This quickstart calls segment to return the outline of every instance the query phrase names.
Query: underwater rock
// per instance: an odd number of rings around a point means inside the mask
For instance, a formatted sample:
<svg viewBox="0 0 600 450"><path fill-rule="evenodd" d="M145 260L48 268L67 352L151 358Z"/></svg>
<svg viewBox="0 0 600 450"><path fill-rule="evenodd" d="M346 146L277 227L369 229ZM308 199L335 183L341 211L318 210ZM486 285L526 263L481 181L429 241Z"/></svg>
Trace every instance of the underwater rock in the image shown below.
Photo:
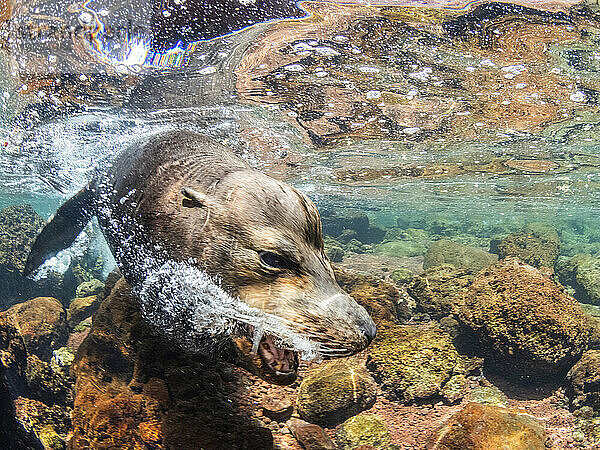
<svg viewBox="0 0 600 450"><path fill-rule="evenodd" d="M334 271L336 279L341 288L345 291L358 303L365 308L376 324L382 320L386 320L394 322L400 319L409 319L411 311L406 299L401 293L397 286L373 276L360 274L347 270L342 269L338 267L334 267Z"/></svg>
<svg viewBox="0 0 600 450"><path fill-rule="evenodd" d="M399 268L401 269L396 269L392 271L389 277L395 284L399 285L408 283L413 277L413 273L410 269L404 268Z"/></svg>
<svg viewBox="0 0 600 450"><path fill-rule="evenodd" d="M524 227L521 231L511 234L502 240L498 246L500 260L509 257L517 257L526 263L530 265L538 268L542 266L549 267L553 267L557 260L559 253L559 238L556 229L549 225L542 223L534 223Z"/></svg>
<svg viewBox="0 0 600 450"><path fill-rule="evenodd" d="M501 390L494 386L480 386L473 389L469 392L468 399L471 402L487 405L504 407L508 407L508 398Z"/></svg>
<svg viewBox="0 0 600 450"><path fill-rule="evenodd" d="M73 401L71 386L63 376L55 372L49 363L42 361L35 355L30 355L27 359L27 365L25 374L28 388L28 396L41 401L47 405L54 405L71 406Z"/></svg>
<svg viewBox="0 0 600 450"><path fill-rule="evenodd" d="M374 414L364 414L362 415L353 417L347 420L340 426L336 432L336 442L341 450L351 450L363 445L369 445L377 449L390 449L392 442L390 432L382 419L378 416Z"/></svg>
<svg viewBox="0 0 600 450"><path fill-rule="evenodd" d="M45 225L44 219L28 204L16 205L5 208L0 211L0 265L6 268L10 271L21 273L23 270L32 244L41 228Z"/></svg>
<svg viewBox="0 0 600 450"><path fill-rule="evenodd" d="M337 450L336 446L321 427L315 424L311 424L299 419L292 419L286 423L293 436L295 437L305 450Z"/></svg>
<svg viewBox="0 0 600 450"><path fill-rule="evenodd" d="M86 281L79 284L76 290L76 297L88 297L93 295L97 295L102 293L104 289L104 283L99 280L94 278L89 281Z"/></svg>
<svg viewBox="0 0 600 450"><path fill-rule="evenodd" d="M567 393L571 399L571 403L574 408L580 408L584 406L592 407L595 411L600 412L600 350L589 350L583 354L581 358L569 371L567 375L568 385Z"/></svg>
<svg viewBox="0 0 600 450"><path fill-rule="evenodd" d="M331 246L327 246L326 250L326 254L328 258L331 262L341 262L343 259L345 251L341 248L343 247L333 245Z"/></svg>
<svg viewBox="0 0 600 450"><path fill-rule="evenodd" d="M442 239L433 243L426 252L423 264L425 270L430 268L447 264L453 266L458 269L464 269L471 272L478 272L497 261L497 256L477 248L468 246L446 239Z"/></svg>
<svg viewBox="0 0 600 450"><path fill-rule="evenodd" d="M67 311L67 320L70 327L74 328L84 319L91 316L98 308L100 303L99 295L95 294L87 297L76 297L71 303Z"/></svg>
<svg viewBox="0 0 600 450"><path fill-rule="evenodd" d="M348 244L351 240L356 240L363 244L371 244L381 242L385 236L385 230L371 224L367 215L363 213L353 213L343 216L322 215L323 230L324 234L332 237L342 244Z"/></svg>
<svg viewBox="0 0 600 450"><path fill-rule="evenodd" d="M557 274L561 283L572 287L575 291L575 295L578 300L584 303L589 303L595 305L600 305L600 256L593 257L588 255L578 254L569 259L564 258L560 258L557 264Z"/></svg>
<svg viewBox="0 0 600 450"><path fill-rule="evenodd" d="M69 331L66 319L66 314L61 303L57 299L50 297L39 297L13 306L5 312L0 313L0 317L5 316L14 324L22 337L28 353L37 356L44 361L49 361L52 355L52 351L65 345L68 338Z"/></svg>
<svg viewBox="0 0 600 450"><path fill-rule="evenodd" d="M105 261L102 255L95 248L88 248L82 255L77 257L73 262L70 269L78 285L95 280L99 280L103 279ZM78 293L77 296L81 296Z"/></svg>
<svg viewBox="0 0 600 450"><path fill-rule="evenodd" d="M439 329L431 327L403 326L383 322L378 325L378 333L376 338L368 349L367 367L388 398L409 403L419 400L429 399L442 395L442 387L449 381L453 375L466 374L479 368L482 361L478 358L468 358L459 354L452 342L451 336Z"/></svg>
<svg viewBox="0 0 600 450"><path fill-rule="evenodd" d="M426 251L428 243L424 242L409 240L392 240L394 241L387 242L377 245L374 249L375 254L394 257L398 258L419 256L423 255Z"/></svg>
<svg viewBox="0 0 600 450"><path fill-rule="evenodd" d="M283 399L271 397L265 397L261 402L262 409L263 415L274 421L279 422L285 422L291 418L293 411L294 406L292 401L287 398Z"/></svg>
<svg viewBox="0 0 600 450"><path fill-rule="evenodd" d="M95 315L91 331L79 349L71 369L76 378L72 446L76 448L132 448L136 446L143 448L243 448L270 449L273 444L270 430L255 425L228 400L234 386L224 384L216 371L221 362L199 355L189 355L156 334L146 321L141 318L138 304L125 281L121 279L115 285L110 295L104 299ZM252 447L241 447L250 442Z"/></svg>
<svg viewBox="0 0 600 450"><path fill-rule="evenodd" d="M451 404L455 403L461 400L465 395L467 390L468 384L467 378L463 375L453 375L446 383L441 390L441 394L444 399L445 403Z"/></svg>
<svg viewBox="0 0 600 450"><path fill-rule="evenodd" d="M309 422L327 426L334 426L355 415L371 407L376 399L377 386L362 363L352 358L327 362L307 374L300 385L297 395L297 406L300 417Z"/></svg>
<svg viewBox="0 0 600 450"><path fill-rule="evenodd" d="M69 378L69 370L75 356L72 349L69 347L62 347L57 350L53 351L53 355L50 364L53 370L64 377L65 379Z"/></svg>
<svg viewBox="0 0 600 450"><path fill-rule="evenodd" d="M23 397L19 397L14 401L15 409L15 414L17 421L30 436L37 438L38 442L34 448L40 448L56 450L63 450L67 448L66 442L71 423L69 415L71 411L58 405L53 405L49 406L37 400Z"/></svg>
<svg viewBox="0 0 600 450"><path fill-rule="evenodd" d="M504 448L514 450L545 450L546 432L544 426L535 418L527 414L520 414L505 408L474 403L469 403L462 410L451 417L446 424L436 431L427 444L427 450L476 449L499 449Z"/></svg>
<svg viewBox="0 0 600 450"><path fill-rule="evenodd" d="M423 311L431 315L435 318L440 318L449 314L456 314L461 306L464 302L463 296L466 290L473 280L473 274L467 269L461 269L448 265L442 265L430 268L423 273L413 278L407 288L408 292L417 302L418 307Z"/></svg>
<svg viewBox="0 0 600 450"><path fill-rule="evenodd" d="M490 357L490 361L506 376L523 376L535 378L548 378L559 374L577 360L586 348L590 338L589 322L578 303L551 280L539 271L515 258L508 258L477 274L464 296L465 303L459 315L462 322L472 330Z"/></svg>

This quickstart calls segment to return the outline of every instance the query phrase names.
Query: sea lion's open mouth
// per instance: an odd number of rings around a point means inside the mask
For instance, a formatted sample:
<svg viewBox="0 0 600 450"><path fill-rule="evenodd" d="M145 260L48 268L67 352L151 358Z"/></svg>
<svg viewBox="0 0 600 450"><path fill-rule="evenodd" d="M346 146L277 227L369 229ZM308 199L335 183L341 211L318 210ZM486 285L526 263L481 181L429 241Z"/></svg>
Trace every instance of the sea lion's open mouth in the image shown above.
<svg viewBox="0 0 600 450"><path fill-rule="evenodd" d="M272 383L282 385L288 385L292 383L296 380L298 374L299 360L297 353L278 345L277 340L272 335L264 334L258 343L254 342L247 336L241 336L233 338L233 342L235 345L237 356L236 364ZM251 328L250 336L255 331Z"/></svg>
<svg viewBox="0 0 600 450"><path fill-rule="evenodd" d="M296 373L298 366L298 357L296 353L290 350L277 346L277 345L272 335L264 335L261 340L258 347L258 353L265 367L273 372L274 375L278 377L296 377Z"/></svg>

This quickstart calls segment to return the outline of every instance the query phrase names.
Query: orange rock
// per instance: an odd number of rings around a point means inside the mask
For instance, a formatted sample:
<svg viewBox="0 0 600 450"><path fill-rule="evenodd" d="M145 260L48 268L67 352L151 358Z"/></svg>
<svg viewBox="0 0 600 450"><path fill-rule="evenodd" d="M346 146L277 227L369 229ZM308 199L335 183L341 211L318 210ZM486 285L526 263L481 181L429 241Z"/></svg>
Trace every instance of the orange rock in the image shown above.
<svg viewBox="0 0 600 450"><path fill-rule="evenodd" d="M13 323L22 337L28 353L38 356L42 361L49 361L52 355L52 351L61 347L67 342L69 330L66 320L66 314L61 303L57 299L50 297L39 297L13 306L5 312L0 313L0 317L5 316Z"/></svg>
<svg viewBox="0 0 600 450"><path fill-rule="evenodd" d="M448 422L435 432L427 445L427 450L488 450L504 448L514 450L545 450L546 432L544 426L536 419L531 416L517 413L505 408L475 403L469 403L465 408L450 418Z"/></svg>
<svg viewBox="0 0 600 450"><path fill-rule="evenodd" d="M247 448L244 443L252 442L255 448L267 449L272 447L272 436L269 430L254 425L247 416L238 412L229 402L224 401L223 383L215 369L215 361L199 355L187 355L171 343L165 341L154 332L140 315L138 304L125 281L120 280L96 312L90 333L79 349L72 370L76 377L72 448L113 448L126 449L167 448L188 449Z"/></svg>

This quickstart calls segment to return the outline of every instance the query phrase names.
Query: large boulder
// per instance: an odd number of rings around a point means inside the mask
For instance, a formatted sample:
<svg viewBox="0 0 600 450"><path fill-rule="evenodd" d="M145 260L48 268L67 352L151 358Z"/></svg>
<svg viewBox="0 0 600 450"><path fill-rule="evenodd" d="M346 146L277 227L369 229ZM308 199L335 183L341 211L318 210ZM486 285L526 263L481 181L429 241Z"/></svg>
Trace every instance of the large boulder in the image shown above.
<svg viewBox="0 0 600 450"><path fill-rule="evenodd" d="M588 345L591 331L588 319L577 302L552 281L538 270L514 258L508 258L477 274L465 295L465 302L460 311L460 320L472 330L496 367L505 374L539 378L545 378L560 374L578 359Z"/></svg>
<svg viewBox="0 0 600 450"><path fill-rule="evenodd" d="M516 257L528 264L538 268L543 266L552 268L557 260L559 253L559 239L557 231L551 225L540 223L534 223L525 227L519 232L511 234L501 241L498 246L499 256L502 259L509 257Z"/></svg>
<svg viewBox="0 0 600 450"><path fill-rule="evenodd" d="M420 310L429 314L435 318L439 318L452 314L456 314L464 301L463 297L464 293L473 280L473 274L467 269L462 269L447 265L441 265L427 269L426 271L412 279L407 288L409 294L415 299Z"/></svg>
<svg viewBox="0 0 600 450"><path fill-rule="evenodd" d="M408 403L443 396L445 384L455 375L466 374L481 367L481 360L460 355L452 342L452 337L442 330L428 326L408 326L383 323L379 325L377 337L368 349L368 359L367 366L382 389L386 397Z"/></svg>
<svg viewBox="0 0 600 450"><path fill-rule="evenodd" d="M352 359L342 359L328 362L309 372L303 380L298 390L297 399L297 408L301 418L309 422L327 426L334 426L355 415L371 407L376 399L377 386L367 371L363 363Z"/></svg>
<svg viewBox="0 0 600 450"><path fill-rule="evenodd" d="M545 427L536 419L529 415L515 412L502 407L484 405L477 403L469 403L462 410L451 417L446 424L436 431L427 444L427 450L478 450L499 449L522 450L545 450L546 436Z"/></svg>
<svg viewBox="0 0 600 450"><path fill-rule="evenodd" d="M567 391L571 399L571 403L574 408L580 408L584 406L588 406L600 413L600 350L591 350L584 353L580 360L570 369L567 375L568 385Z"/></svg>
<svg viewBox="0 0 600 450"><path fill-rule="evenodd" d="M464 245L447 239L436 241L430 246L425 255L423 264L423 268L427 269L445 264L450 265L458 269L463 269L470 272L478 272L497 261L498 257L481 249Z"/></svg>
<svg viewBox="0 0 600 450"><path fill-rule="evenodd" d="M76 377L72 448L177 448L270 449L273 444L271 430L258 426L227 399L240 387L225 385L224 366L220 361L197 355L186 354L176 346L157 335L141 315L138 304L126 283L120 279L96 312L90 333L80 346L71 370Z"/></svg>
<svg viewBox="0 0 600 450"><path fill-rule="evenodd" d="M44 361L49 361L53 351L65 345L68 339L69 331L66 319L66 314L60 301L51 297L39 297L13 306L5 312L0 313L0 317L3 316L9 319L19 331L28 353L37 356Z"/></svg>
<svg viewBox="0 0 600 450"><path fill-rule="evenodd" d="M367 448L383 449L390 449L392 442L391 436L384 421L378 416L374 414L365 414L359 416L353 417L344 422L336 431L336 442L341 450L353 450L360 446L370 446Z"/></svg>

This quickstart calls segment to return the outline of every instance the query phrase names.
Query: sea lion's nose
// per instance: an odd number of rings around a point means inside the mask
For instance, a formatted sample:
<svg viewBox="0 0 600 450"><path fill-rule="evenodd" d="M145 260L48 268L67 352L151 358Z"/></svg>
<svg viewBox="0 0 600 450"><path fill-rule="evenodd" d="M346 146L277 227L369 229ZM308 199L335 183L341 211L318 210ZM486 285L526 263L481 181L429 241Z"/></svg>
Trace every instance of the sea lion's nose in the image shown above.
<svg viewBox="0 0 600 450"><path fill-rule="evenodd" d="M361 327L361 330L367 342L366 346L368 346L376 336L376 327L375 323L371 320L367 320Z"/></svg>

